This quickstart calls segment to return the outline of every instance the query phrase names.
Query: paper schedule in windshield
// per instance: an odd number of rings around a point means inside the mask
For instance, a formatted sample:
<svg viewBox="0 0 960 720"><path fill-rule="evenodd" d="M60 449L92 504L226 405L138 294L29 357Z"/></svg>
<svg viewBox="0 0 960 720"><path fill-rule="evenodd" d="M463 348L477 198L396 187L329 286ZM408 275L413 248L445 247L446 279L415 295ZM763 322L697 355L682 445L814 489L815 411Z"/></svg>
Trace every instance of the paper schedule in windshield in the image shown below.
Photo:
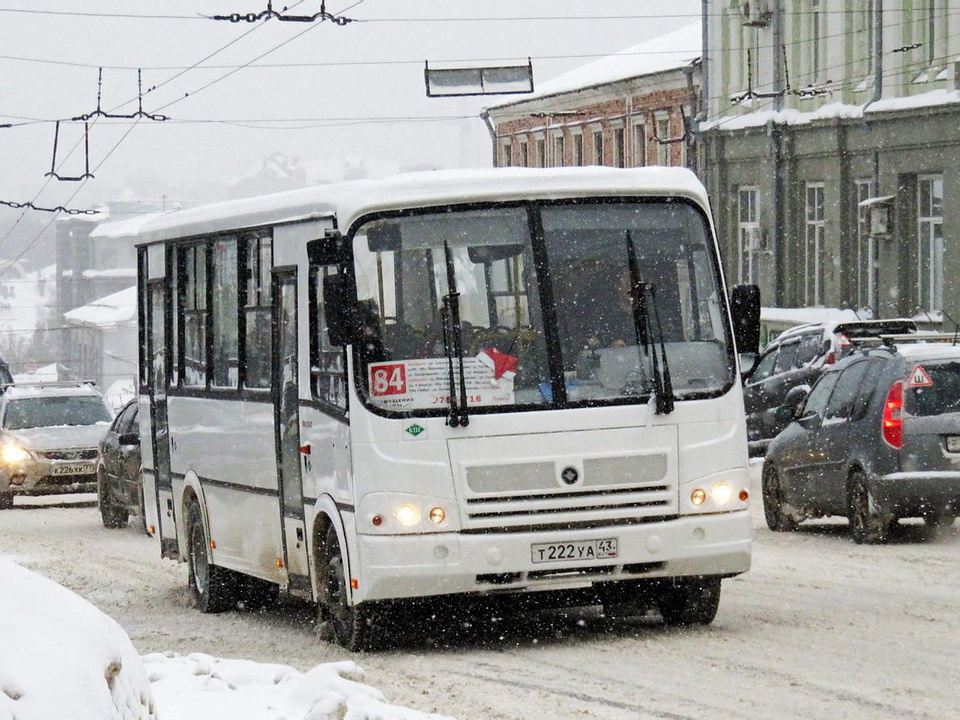
<svg viewBox="0 0 960 720"><path fill-rule="evenodd" d="M430 409L444 409L450 406L450 381L448 360L444 358L425 358L373 363L368 366L370 395L373 403L382 408L390 410ZM488 363L474 357L463 359L464 375L468 407L514 404L513 372L501 372L500 377L495 377L496 370ZM456 360L453 372L458 373Z"/></svg>

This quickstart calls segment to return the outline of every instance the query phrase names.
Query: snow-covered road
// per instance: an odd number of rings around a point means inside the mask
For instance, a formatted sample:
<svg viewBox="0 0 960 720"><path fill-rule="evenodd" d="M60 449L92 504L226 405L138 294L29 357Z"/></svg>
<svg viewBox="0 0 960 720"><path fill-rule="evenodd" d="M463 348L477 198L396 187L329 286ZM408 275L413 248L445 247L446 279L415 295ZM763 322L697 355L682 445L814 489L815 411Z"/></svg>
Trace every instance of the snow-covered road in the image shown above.
<svg viewBox="0 0 960 720"><path fill-rule="evenodd" d="M608 620L594 612L540 615L534 621L497 629L485 627L453 635L448 624L425 622L404 646L380 653L352 655L315 635L312 612L306 605L287 601L261 614L235 612L207 617L191 608L184 566L159 559L154 543L137 530L135 518L125 531L104 530L96 507L20 507L0 513L0 551L82 595L123 625L140 654L169 651L288 664L305 672L320 663L353 659L366 670L366 681L383 692L390 703L470 720L543 718L670 719L797 718L956 718L960 651L960 522L933 540L921 524L906 524L888 546L856 546L849 540L844 522L824 522L789 535L768 532L756 503L754 566L749 574L724 582L719 615L709 628L669 630L650 620Z"/></svg>

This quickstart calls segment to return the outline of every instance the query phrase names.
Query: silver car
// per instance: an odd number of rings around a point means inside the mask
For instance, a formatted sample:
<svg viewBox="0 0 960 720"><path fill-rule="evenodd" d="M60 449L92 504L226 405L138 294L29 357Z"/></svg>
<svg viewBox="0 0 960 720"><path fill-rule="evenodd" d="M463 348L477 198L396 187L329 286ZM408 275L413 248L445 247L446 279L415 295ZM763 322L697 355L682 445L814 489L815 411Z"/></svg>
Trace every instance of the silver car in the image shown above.
<svg viewBox="0 0 960 720"><path fill-rule="evenodd" d="M944 337L949 342L924 342L919 338L888 340L884 346L857 351L822 374L801 406L794 411L786 405L780 411L794 419L770 444L763 469L763 500L767 525L775 531L791 530L808 517L848 516L852 537L857 543L885 541L900 518L919 517L932 527L951 526L960 511L960 347L952 336Z"/></svg>
<svg viewBox="0 0 960 720"><path fill-rule="evenodd" d="M26 386L7 386L0 397L0 509L12 508L14 495L39 495L90 492L96 492L96 462L99 442L106 432L112 419L112 413L96 388L89 384L54 384Z"/></svg>

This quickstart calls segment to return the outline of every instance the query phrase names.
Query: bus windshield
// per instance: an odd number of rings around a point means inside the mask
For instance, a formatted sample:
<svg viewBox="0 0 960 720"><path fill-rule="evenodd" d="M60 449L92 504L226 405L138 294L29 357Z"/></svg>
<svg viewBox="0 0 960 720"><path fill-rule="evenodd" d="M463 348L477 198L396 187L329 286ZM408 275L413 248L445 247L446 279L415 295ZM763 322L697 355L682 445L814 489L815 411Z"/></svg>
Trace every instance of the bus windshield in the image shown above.
<svg viewBox="0 0 960 720"><path fill-rule="evenodd" d="M733 383L734 361L725 322L716 256L704 213L691 204L669 199L592 199L444 211L379 218L360 225L352 237L362 339L357 344L361 395L375 408L420 414L448 409L452 399L474 410L637 402L663 390L666 373L676 400L720 394Z"/></svg>

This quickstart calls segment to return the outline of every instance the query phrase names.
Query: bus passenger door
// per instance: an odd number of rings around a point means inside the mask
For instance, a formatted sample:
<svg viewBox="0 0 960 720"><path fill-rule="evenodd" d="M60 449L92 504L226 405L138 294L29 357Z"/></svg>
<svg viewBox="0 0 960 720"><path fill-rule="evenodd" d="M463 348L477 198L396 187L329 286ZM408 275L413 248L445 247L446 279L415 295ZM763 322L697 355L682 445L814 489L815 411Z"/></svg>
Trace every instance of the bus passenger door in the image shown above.
<svg viewBox="0 0 960 720"><path fill-rule="evenodd" d="M275 271L273 288L275 327L273 367L273 384L276 412L276 440L281 507L281 516L284 556L290 592L294 594L311 597L312 592L309 574L303 493L299 409L298 321L297 314L297 275L295 269Z"/></svg>
<svg viewBox="0 0 960 720"><path fill-rule="evenodd" d="M151 445L153 461L152 465L155 487L155 497L145 497L145 503L155 501L157 512L157 527L155 533L160 539L162 556L176 559L179 555L172 484L169 436L167 417L167 391L168 381L166 327L165 319L166 303L165 285L161 282L151 282L147 288L148 307L145 313L149 363L150 427L151 431L149 441Z"/></svg>

